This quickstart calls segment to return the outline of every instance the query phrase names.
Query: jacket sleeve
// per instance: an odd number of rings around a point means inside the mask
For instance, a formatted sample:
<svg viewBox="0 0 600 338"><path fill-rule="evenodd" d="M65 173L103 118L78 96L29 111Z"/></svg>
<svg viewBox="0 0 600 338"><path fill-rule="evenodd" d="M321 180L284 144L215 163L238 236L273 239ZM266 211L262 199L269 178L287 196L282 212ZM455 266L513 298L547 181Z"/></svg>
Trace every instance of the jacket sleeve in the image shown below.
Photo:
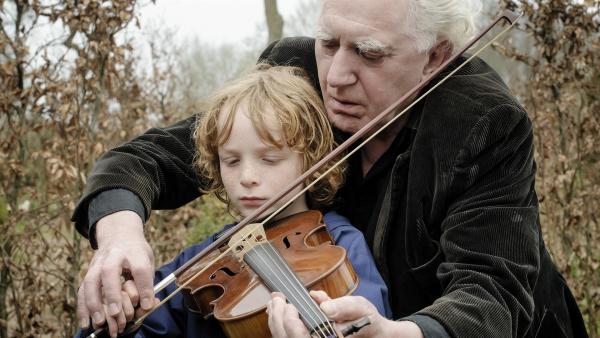
<svg viewBox="0 0 600 338"><path fill-rule="evenodd" d="M531 123L522 109L513 105L502 105L488 112L475 124L455 160L451 180L448 213L441 226L440 248L445 258L438 268L437 275L443 290L443 296L420 312L437 320L455 337L519 337L525 335L532 321L534 306L532 292L540 267L538 208L534 187L535 165L533 157L533 139Z"/></svg>
<svg viewBox="0 0 600 338"><path fill-rule="evenodd" d="M126 189L134 193L142 201L147 219L152 209L169 209L176 208L198 197L200 193L198 189L200 183L193 165L195 149L192 134L196 116L192 116L173 125L162 129L152 128L142 135L128 142L105 153L96 163L92 173L88 178L83 194L73 214L72 219L80 233L87 235L88 229L88 205L91 199L101 192L118 188Z"/></svg>

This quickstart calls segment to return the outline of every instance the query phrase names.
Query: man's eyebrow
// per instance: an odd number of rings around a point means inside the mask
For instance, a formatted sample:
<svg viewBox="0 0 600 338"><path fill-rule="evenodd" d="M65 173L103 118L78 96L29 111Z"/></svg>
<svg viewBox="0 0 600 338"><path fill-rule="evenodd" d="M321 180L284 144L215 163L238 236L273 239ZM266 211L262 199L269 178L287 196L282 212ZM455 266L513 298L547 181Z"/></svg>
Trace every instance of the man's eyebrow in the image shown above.
<svg viewBox="0 0 600 338"><path fill-rule="evenodd" d="M391 54L393 50L392 47L385 44L378 40L370 38L366 38L368 39L363 39L355 43L357 49L361 52L373 52L385 54Z"/></svg>
<svg viewBox="0 0 600 338"><path fill-rule="evenodd" d="M355 47L361 52L379 53L388 55L392 53L394 49L380 41L372 38L365 38L367 39L362 39L354 43ZM322 30L317 30L315 34L315 38L319 40L326 41L331 41L337 39L330 34Z"/></svg>
<svg viewBox="0 0 600 338"><path fill-rule="evenodd" d="M317 30L315 34L315 38L319 40L326 40L324 41L332 40L335 38L330 34L324 31L319 29L320 30Z"/></svg>

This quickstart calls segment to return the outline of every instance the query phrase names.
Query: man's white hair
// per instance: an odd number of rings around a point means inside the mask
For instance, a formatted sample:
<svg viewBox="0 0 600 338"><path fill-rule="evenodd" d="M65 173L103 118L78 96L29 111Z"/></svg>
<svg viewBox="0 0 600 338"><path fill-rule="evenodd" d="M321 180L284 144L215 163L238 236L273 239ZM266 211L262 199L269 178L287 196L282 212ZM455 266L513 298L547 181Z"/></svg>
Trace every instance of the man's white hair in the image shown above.
<svg viewBox="0 0 600 338"><path fill-rule="evenodd" d="M419 52L425 52L431 49L438 41L447 40L451 43L453 50L462 48L476 32L476 19L481 9L482 5L480 0L410 0L408 5L407 22L408 32L414 39L415 45Z"/></svg>

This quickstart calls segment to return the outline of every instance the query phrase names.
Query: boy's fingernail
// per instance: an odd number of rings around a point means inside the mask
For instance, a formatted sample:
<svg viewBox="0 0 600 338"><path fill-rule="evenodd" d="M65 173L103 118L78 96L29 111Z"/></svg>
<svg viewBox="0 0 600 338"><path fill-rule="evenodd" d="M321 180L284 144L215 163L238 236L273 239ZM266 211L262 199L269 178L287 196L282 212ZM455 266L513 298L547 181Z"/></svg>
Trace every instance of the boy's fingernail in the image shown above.
<svg viewBox="0 0 600 338"><path fill-rule="evenodd" d="M109 313L111 316L115 316L119 314L120 311L119 308L116 303L111 303L109 307Z"/></svg>
<svg viewBox="0 0 600 338"><path fill-rule="evenodd" d="M87 319L80 319L80 327L84 329L87 329L89 326L89 320Z"/></svg>
<svg viewBox="0 0 600 338"><path fill-rule="evenodd" d="M94 312L92 317L94 322L94 323L98 324L102 324L103 321L103 317L101 313L99 312Z"/></svg>

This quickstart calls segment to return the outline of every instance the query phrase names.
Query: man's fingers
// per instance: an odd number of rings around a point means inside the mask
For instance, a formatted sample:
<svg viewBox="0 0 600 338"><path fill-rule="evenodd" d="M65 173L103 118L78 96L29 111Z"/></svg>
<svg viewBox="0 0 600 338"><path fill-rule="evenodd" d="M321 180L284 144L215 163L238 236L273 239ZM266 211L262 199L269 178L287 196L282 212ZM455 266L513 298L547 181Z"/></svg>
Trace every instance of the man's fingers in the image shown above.
<svg viewBox="0 0 600 338"><path fill-rule="evenodd" d="M85 294L83 285L79 288L78 292L77 301L77 315L80 321L80 327L85 330L85 329L89 328L90 319L90 315L85 301Z"/></svg>
<svg viewBox="0 0 600 338"><path fill-rule="evenodd" d="M147 313L148 311L149 310L145 310L140 307L139 307L135 309L135 317L136 319L141 317ZM160 302L161 301L157 298L154 298L153 304L152 307L153 307L157 306Z"/></svg>
<svg viewBox="0 0 600 338"><path fill-rule="evenodd" d="M107 314L113 317L117 318L122 311L121 296L121 292L122 288L121 283L121 278L122 268L124 261L124 257L120 254L113 254L103 262L101 278L104 296L107 308Z"/></svg>
<svg viewBox="0 0 600 338"><path fill-rule="evenodd" d="M102 326L105 321L104 311L101 294L100 285L100 270L98 262L98 259L94 259L84 279L82 287L83 289L82 296L83 294L83 300L78 300L78 302L83 302L88 311L88 315L91 315L92 321L95 327ZM79 297L81 297L80 293Z"/></svg>
<svg viewBox="0 0 600 338"><path fill-rule="evenodd" d="M117 328L118 333L122 333L124 328L125 328L127 322L124 310L124 308L121 310L116 318Z"/></svg>
<svg viewBox="0 0 600 338"><path fill-rule="evenodd" d="M152 252L148 250L148 255L142 255L131 257L129 261L130 267L130 271L134 280L136 288L139 294L139 300L141 308L145 310L150 310L153 306L154 293L153 284L153 272L154 270Z"/></svg>

